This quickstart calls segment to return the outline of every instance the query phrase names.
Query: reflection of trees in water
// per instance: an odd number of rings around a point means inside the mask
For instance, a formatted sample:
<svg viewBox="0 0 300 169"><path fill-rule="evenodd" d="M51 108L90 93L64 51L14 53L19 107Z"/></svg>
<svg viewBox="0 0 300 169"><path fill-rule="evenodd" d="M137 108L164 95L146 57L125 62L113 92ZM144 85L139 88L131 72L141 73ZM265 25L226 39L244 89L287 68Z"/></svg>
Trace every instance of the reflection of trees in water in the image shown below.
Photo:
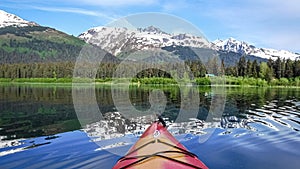
<svg viewBox="0 0 300 169"><path fill-rule="evenodd" d="M76 119L76 115L73 108L71 94L71 88L54 86L40 86L20 85L12 85L10 86L1 86L0 89L1 94L0 97L0 127L1 125L0 135L8 136L8 138L6 139L36 137L34 136L48 135L78 129L80 125Z"/></svg>
<svg viewBox="0 0 300 169"><path fill-rule="evenodd" d="M80 127L76 114L73 107L71 86L47 85L14 85L6 86L0 86L0 125L3 130L0 130L0 135L16 135L17 138L24 137L33 137L42 135L57 134L55 133L79 129ZM227 117L234 116L240 118L245 118L245 115L251 107L259 108L266 104L267 101L278 100L277 105L284 105L286 100L294 99L299 100L300 96L299 89L281 88L240 87L226 87L226 103L224 112L214 112L217 113L223 113L223 117ZM179 112L181 101L181 92L186 92L182 95L189 96L189 90L182 90L177 86L133 86L128 89L121 86L113 89L122 92L129 92L130 101L136 109L143 111L150 108L149 95L153 89L158 89L163 91L167 99L166 109L162 115L170 119L170 121L175 121ZM98 85L95 90L97 101L100 111L104 115L108 112L113 112L117 111L114 105L111 88L109 85ZM214 97L220 97L218 91L212 92L211 88L202 86L198 88L200 101L197 119L205 120L207 116ZM122 127L117 129L124 132Z"/></svg>

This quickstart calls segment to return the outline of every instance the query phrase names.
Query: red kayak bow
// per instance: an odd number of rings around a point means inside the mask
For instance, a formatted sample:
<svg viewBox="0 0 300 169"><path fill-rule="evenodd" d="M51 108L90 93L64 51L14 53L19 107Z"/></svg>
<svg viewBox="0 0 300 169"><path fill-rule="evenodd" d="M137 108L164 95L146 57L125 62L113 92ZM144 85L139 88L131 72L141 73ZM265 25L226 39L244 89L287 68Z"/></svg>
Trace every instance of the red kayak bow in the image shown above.
<svg viewBox="0 0 300 169"><path fill-rule="evenodd" d="M125 156L119 159L113 169L180 169L190 169L194 168L199 169L208 169L205 164L198 159L196 155L190 152L170 134L167 130L162 124L158 122L154 122L143 134L137 142L133 145Z"/></svg>

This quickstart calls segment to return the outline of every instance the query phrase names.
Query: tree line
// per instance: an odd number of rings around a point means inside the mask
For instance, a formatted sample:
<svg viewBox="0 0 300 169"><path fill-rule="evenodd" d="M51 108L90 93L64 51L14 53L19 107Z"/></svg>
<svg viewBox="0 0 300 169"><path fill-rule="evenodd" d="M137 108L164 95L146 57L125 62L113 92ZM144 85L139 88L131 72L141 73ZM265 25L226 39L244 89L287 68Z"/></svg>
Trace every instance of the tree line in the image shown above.
<svg viewBox="0 0 300 169"><path fill-rule="evenodd" d="M180 62L168 63L158 63L138 62L134 61L122 62L122 64L119 62L105 62L97 64L97 68L96 72L92 67L94 67L93 63L83 63L77 67L74 71L76 62L72 61L66 61L64 62L46 62L26 63L4 64L0 64L0 78L8 78L12 79L21 78L72 78L74 73L74 77L98 78L96 79L105 78L110 78L115 77L126 78L126 76L134 75L134 77L139 78L146 78L157 77L172 78L172 76L177 76L177 78L184 78L185 76L192 77L203 77L206 75L207 71L206 65L199 61L187 61L184 63ZM118 68L119 75L116 73ZM215 71L219 71L216 68Z"/></svg>
<svg viewBox="0 0 300 169"><path fill-rule="evenodd" d="M158 63L130 61L120 63L119 61L98 63L96 71L92 69L90 63L86 63L74 71L75 65L75 61L53 62L20 63L10 64L0 64L0 78L9 78L13 79L18 78L72 78L73 74L78 77L99 78L97 79L104 78L121 77L122 78L134 74L136 78L147 78L156 77L171 78L175 75L179 78L192 77L196 78L200 77L204 77L208 74L219 75L223 75L237 77L245 77L260 78L269 82L273 79L287 78L288 79L298 77L300 76L300 60L282 59L278 58L275 60L270 59L266 62L261 62L248 60L244 57L241 57L237 63L233 66L225 66L224 61L218 62L217 58L213 58L204 63L200 61L190 60L185 61L184 64L175 62L166 62ZM119 74L115 74L117 69L118 69Z"/></svg>
<svg viewBox="0 0 300 169"><path fill-rule="evenodd" d="M300 76L300 60L282 59L278 57L276 60L269 59L267 62L258 62L255 60L253 61L247 60L243 55L236 64L237 65L226 67L225 69L225 73L227 76L242 77L247 77L260 78L265 80L269 82L273 79L288 78L288 79L298 77Z"/></svg>

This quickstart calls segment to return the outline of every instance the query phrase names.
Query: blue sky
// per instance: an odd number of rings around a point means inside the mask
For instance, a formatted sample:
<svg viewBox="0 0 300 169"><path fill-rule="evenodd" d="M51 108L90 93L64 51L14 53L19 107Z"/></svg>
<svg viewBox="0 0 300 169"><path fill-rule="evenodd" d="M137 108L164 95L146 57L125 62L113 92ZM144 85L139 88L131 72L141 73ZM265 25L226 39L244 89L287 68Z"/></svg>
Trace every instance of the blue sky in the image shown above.
<svg viewBox="0 0 300 169"><path fill-rule="evenodd" d="M1 0L0 5L0 9L18 15L24 19L36 22L41 25L52 27L65 32L76 36L81 33L92 27L104 25L125 16L138 13L151 12L160 12L177 16L184 19L193 24L200 29L208 40L212 41L216 39L224 39L231 37L251 43L258 47L265 47L288 50L300 53L300 0L168 0L73 0Z"/></svg>

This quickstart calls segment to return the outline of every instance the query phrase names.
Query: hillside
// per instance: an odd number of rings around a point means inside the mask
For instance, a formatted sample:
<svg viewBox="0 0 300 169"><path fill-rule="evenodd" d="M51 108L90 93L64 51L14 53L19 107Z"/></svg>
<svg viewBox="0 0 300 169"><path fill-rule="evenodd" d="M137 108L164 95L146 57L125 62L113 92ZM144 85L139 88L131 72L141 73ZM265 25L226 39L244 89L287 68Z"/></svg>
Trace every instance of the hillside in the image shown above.
<svg viewBox="0 0 300 169"><path fill-rule="evenodd" d="M264 58L256 56L255 53L246 53L241 51L225 50L222 48L220 43L213 43L209 42L203 37L199 37L188 34L171 34L153 26L150 26L145 28L138 28L135 30L125 28L111 27L98 27L92 28L85 32L79 35L79 38L90 44L98 46L115 55L121 59L126 58L131 53L137 51L145 51L153 49L162 49L176 55L173 59L180 59L185 61L200 60L205 64L214 55L219 55L220 60L224 60L226 66L231 66L237 63L242 56L245 56L247 60L257 60L258 62L267 61L268 58ZM168 61L171 58L166 58L154 56L153 58L148 58L147 61L162 60Z"/></svg>
<svg viewBox="0 0 300 169"><path fill-rule="evenodd" d="M286 77L296 77L300 75L298 60L299 54L286 51L271 49L258 48L245 42L240 41L230 38L227 40L220 40L213 42L208 42L204 37L200 37L189 34L180 34L168 33L160 29L153 26L133 30L125 28L107 27L98 27L90 29L76 37L67 34L49 27L44 27L32 22L24 20L19 17L0 10L0 78L9 78L13 79L18 78L71 78L73 74L75 62L85 44L91 44L107 51L105 56L96 73L96 78L111 78L119 63L130 55L125 64L122 65L126 70L131 71L137 68L144 71L138 73L137 77L169 77L169 74L157 69L150 69L142 70L146 67L153 66L154 63L176 68L181 61L185 61L186 64L192 68L192 72L195 77L203 77L207 72L219 75L224 67L226 75L237 76L262 77L260 70L261 62L268 62L266 72L275 72L269 75L270 79L274 76L277 78ZM179 69L178 76L181 77L185 76ZM88 68L90 67L84 61L84 66ZM93 75L88 71L89 76Z"/></svg>
<svg viewBox="0 0 300 169"><path fill-rule="evenodd" d="M74 61L78 55L81 49L85 42L73 36L68 35L62 32L56 30L52 28L39 26L33 26L19 27L10 26L6 27L0 28L0 63L21 63L44 62L51 62L70 61Z"/></svg>
<svg viewBox="0 0 300 169"><path fill-rule="evenodd" d="M40 26L9 26L0 28L0 78L62 78L66 77L70 78L73 76L73 72L76 59L79 55L82 48L86 43L78 38L56 30L52 28ZM119 61L117 58L110 54L108 54L104 57L103 62L110 62L115 63ZM108 71L107 72L112 73Z"/></svg>
<svg viewBox="0 0 300 169"><path fill-rule="evenodd" d="M193 61L200 60L204 63L207 63L209 60L211 58L206 56L211 56L216 55L218 56L220 61L223 60L226 67L230 66L234 66L241 58L243 56L248 60L253 61L255 60L259 62L265 62L268 60L266 59L251 55L243 55L239 53L234 52L216 51L212 49L202 48L193 48L181 46L166 46L168 47L163 47L162 49L167 51L172 52L177 55L182 60L188 61L186 60Z"/></svg>

